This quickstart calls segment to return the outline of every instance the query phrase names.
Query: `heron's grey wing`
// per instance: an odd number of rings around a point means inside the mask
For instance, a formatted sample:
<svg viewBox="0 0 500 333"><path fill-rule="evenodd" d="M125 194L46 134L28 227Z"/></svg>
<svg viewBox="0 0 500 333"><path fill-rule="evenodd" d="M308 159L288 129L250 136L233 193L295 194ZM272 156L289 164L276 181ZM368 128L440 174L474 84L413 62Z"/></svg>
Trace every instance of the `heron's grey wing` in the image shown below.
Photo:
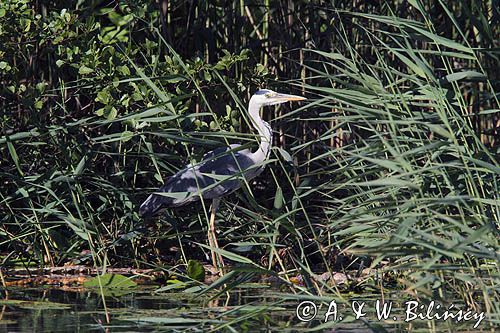
<svg viewBox="0 0 500 333"><path fill-rule="evenodd" d="M237 151L240 146L242 145L238 144L231 144L228 146L216 148L215 150L210 151L204 155L203 155L202 159L200 163L204 162L204 161L212 159L220 155L223 155L231 150L232 151Z"/></svg>
<svg viewBox="0 0 500 333"><path fill-rule="evenodd" d="M254 167L254 162L251 157L251 153L248 149L240 150L236 150L240 145L232 145L228 147L219 148L206 154L201 162L195 165L191 165L181 170L169 179L158 191L165 194L154 194L150 195L140 208L140 214L144 216L155 215L162 207L178 207L197 200L201 197L205 199L211 199L220 197L237 189L242 185L238 176L241 175L248 179L255 177L259 173Z"/></svg>
<svg viewBox="0 0 500 333"><path fill-rule="evenodd" d="M244 177L247 180L254 178L259 173L256 167L254 160L252 159L250 150L245 149L238 151L227 151L225 154L216 156L213 158L202 163L196 171L198 183L203 190L202 198L206 199L219 198L240 188Z"/></svg>

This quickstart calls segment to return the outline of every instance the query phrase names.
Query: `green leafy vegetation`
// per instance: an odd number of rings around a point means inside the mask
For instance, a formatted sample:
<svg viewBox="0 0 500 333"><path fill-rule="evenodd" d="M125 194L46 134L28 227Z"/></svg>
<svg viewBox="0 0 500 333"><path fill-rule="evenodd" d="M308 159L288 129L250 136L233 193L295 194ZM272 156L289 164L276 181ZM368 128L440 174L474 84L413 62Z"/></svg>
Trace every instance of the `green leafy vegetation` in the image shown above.
<svg viewBox="0 0 500 333"><path fill-rule="evenodd" d="M84 282L83 286L87 288L109 288L126 289L133 288L137 287L137 283L126 277L120 274L113 274L107 273L102 275L98 275L95 277Z"/></svg>
<svg viewBox="0 0 500 333"><path fill-rule="evenodd" d="M188 261L187 270L187 275L194 280L204 282L205 278L205 270L201 263L195 260L190 260Z"/></svg>
<svg viewBox="0 0 500 333"><path fill-rule="evenodd" d="M90 1L68 2L0 1L0 176L0 251L3 267L80 264L97 267L108 266L154 268L176 276L161 292L204 280L207 251L208 202L172 210L149 222L138 217L138 205L167 177L213 148L235 142L255 147L245 109L250 95L259 87L305 95L309 103L265 109L263 114L275 131L273 150L265 172L252 184L251 191L240 190L223 200L216 218L221 255L231 263L230 272L211 284L193 287L206 293L231 290L265 274L281 282L293 300L343 298L347 295L382 295L394 290L418 299L460 304L487 312L490 325L500 323L499 239L500 211L498 10L492 1L429 2L423 1L346 2L292 1L286 5L280 2L228 1L225 5L180 1L102 3ZM341 272L345 279L334 279Z"/></svg>

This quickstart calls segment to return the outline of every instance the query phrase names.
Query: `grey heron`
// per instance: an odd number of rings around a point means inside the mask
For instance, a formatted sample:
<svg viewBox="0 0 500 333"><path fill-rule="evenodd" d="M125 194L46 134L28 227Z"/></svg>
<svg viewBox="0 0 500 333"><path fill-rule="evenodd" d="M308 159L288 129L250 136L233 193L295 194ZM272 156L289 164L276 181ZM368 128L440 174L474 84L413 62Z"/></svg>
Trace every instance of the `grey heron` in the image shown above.
<svg viewBox="0 0 500 333"><path fill-rule="evenodd" d="M182 206L201 199L212 199L208 236L214 268L221 268L217 263L217 259L222 267L224 265L222 257L219 252L217 258L213 250L219 248L215 233L215 216L221 197L226 195L240 188L243 182L247 182L260 174L264 168L264 163L269 157L272 138L272 130L269 124L261 119L259 112L263 106L275 105L290 101L300 101L306 98L299 96L279 93L266 89L260 89L250 99L248 110L250 120L260 139L259 148L254 152L248 149L242 149L240 144L232 144L227 147L221 147L205 154L199 163L187 166L168 179L158 191L150 195L141 205L139 210L140 216L147 217L155 215L162 209Z"/></svg>

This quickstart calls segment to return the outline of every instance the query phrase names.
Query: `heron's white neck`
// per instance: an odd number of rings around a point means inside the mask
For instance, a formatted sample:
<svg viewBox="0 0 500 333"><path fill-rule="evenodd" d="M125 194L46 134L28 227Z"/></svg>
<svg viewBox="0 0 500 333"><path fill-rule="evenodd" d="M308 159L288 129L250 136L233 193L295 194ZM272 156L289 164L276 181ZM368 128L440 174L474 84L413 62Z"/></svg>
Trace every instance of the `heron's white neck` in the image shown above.
<svg viewBox="0 0 500 333"><path fill-rule="evenodd" d="M260 142L258 150L252 154L253 159L257 162L261 162L265 160L269 155L272 138L272 131L270 125L266 122L261 119L259 112L262 104L257 102L254 98L250 98L249 111L251 121L254 127L258 133L260 137Z"/></svg>

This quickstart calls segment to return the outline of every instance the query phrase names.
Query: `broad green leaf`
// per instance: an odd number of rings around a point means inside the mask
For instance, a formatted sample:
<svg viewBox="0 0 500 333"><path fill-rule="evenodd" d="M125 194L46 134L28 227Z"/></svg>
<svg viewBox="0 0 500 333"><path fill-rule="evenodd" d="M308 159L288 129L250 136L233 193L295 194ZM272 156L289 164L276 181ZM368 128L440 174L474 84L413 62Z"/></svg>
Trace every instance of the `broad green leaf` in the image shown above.
<svg viewBox="0 0 500 333"><path fill-rule="evenodd" d="M121 133L121 140L122 142L126 142L130 140L134 137L134 133L130 131L126 130Z"/></svg>
<svg viewBox="0 0 500 333"><path fill-rule="evenodd" d="M79 74L84 75L90 74L91 73L95 71L93 69L88 67L84 65L79 68Z"/></svg>
<svg viewBox="0 0 500 333"><path fill-rule="evenodd" d="M115 274L105 273L107 274L97 276L88 280L84 282L83 286L87 288L100 288L101 286L105 288L128 289L137 287L137 283L126 277L120 274Z"/></svg>
<svg viewBox="0 0 500 333"><path fill-rule="evenodd" d="M279 186L277 186L273 207L277 210L280 210L283 206L283 195L282 188Z"/></svg>
<svg viewBox="0 0 500 333"><path fill-rule="evenodd" d="M202 264L196 260L190 260L188 261L187 270L187 274L190 278L198 281L203 282L205 278L205 270Z"/></svg>

